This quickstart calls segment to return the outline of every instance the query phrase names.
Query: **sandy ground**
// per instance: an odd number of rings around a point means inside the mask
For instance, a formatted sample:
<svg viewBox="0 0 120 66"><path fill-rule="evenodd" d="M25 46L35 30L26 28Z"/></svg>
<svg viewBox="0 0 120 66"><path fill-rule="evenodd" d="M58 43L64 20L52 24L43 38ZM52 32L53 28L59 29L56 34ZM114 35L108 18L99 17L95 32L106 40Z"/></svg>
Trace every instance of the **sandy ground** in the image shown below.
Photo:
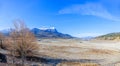
<svg viewBox="0 0 120 66"><path fill-rule="evenodd" d="M38 42L40 45L40 51L39 51L41 55L50 57L54 58L65 59L69 60L73 60L86 63L97 63L102 65L100 66L114 66L114 65L119 63L120 61L120 42L116 41L105 41L101 40L97 41L99 40L86 41L82 41L78 39L43 39L45 40L41 40Z"/></svg>

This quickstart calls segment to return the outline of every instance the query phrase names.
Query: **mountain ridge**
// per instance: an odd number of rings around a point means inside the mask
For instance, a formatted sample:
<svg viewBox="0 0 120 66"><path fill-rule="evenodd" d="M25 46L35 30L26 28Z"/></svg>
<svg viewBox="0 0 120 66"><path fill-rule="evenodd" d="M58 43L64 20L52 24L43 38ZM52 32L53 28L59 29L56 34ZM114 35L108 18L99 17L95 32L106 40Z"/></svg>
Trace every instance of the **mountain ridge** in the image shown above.
<svg viewBox="0 0 120 66"><path fill-rule="evenodd" d="M120 32L112 32L114 33L110 33L96 37L95 39L108 40L120 40Z"/></svg>
<svg viewBox="0 0 120 66"><path fill-rule="evenodd" d="M72 36L68 34L64 34L60 32L56 31L58 30L54 28L55 29L50 29L42 30L38 28L34 28L30 31L38 38L40 37L41 38L74 38Z"/></svg>

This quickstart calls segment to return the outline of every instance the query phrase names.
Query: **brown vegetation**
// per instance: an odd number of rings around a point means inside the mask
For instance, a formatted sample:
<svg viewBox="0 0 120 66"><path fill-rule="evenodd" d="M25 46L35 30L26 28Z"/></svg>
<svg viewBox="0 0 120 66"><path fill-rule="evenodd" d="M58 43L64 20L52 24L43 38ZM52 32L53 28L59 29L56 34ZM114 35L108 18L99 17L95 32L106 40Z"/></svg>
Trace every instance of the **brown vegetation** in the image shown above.
<svg viewBox="0 0 120 66"><path fill-rule="evenodd" d="M87 53L100 54L112 54L117 53L117 51L104 49L90 49Z"/></svg>
<svg viewBox="0 0 120 66"><path fill-rule="evenodd" d="M4 44L3 44L5 36L4 38L4 36L1 32L0 34L0 48L3 49L5 48Z"/></svg>
<svg viewBox="0 0 120 66"><path fill-rule="evenodd" d="M23 64L22 66L24 65L24 64L26 57L26 56L30 56L35 55L38 53L39 47L37 43L36 42L36 38L34 36L29 30L26 26L22 21L19 21L14 23L14 28L12 29L11 30L10 36L5 39L6 40L5 43L6 44L10 46L6 49L10 50L11 54L13 57L13 64L15 62L14 59L15 56L20 56L22 60L22 64Z"/></svg>
<svg viewBox="0 0 120 66"><path fill-rule="evenodd" d="M93 63L86 63L74 62L64 62L60 63L56 66L101 66L99 64Z"/></svg>

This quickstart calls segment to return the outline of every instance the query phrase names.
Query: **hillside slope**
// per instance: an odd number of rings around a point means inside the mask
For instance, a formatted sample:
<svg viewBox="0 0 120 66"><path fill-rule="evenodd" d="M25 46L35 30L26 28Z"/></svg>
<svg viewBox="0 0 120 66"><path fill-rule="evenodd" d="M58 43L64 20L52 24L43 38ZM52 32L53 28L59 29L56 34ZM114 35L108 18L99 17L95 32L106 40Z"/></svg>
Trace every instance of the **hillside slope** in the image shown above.
<svg viewBox="0 0 120 66"><path fill-rule="evenodd" d="M111 33L104 35L96 37L96 39L107 40L120 40L120 32L115 32L117 33Z"/></svg>

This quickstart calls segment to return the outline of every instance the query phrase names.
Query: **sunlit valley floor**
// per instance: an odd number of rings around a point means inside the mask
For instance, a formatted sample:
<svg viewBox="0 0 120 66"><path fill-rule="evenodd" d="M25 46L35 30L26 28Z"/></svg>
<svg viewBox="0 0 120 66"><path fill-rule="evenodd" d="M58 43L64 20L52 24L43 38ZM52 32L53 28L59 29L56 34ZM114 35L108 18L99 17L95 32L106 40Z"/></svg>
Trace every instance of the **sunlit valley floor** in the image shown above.
<svg viewBox="0 0 120 66"><path fill-rule="evenodd" d="M40 40L38 42L40 46L40 52L39 50L40 56L41 56L55 59L61 59L62 61L57 62L57 60L56 61L58 65L63 66L67 65L68 66L82 66L81 63L82 65L83 63L83 66L86 66L88 65L84 65L84 64L88 63L88 64L90 63L95 64L90 66L94 66L119 66L120 58L119 60L120 56L120 47L119 49L120 45L120 42L116 41L99 40L84 41L77 39L42 39ZM55 62L54 60L53 62Z"/></svg>

